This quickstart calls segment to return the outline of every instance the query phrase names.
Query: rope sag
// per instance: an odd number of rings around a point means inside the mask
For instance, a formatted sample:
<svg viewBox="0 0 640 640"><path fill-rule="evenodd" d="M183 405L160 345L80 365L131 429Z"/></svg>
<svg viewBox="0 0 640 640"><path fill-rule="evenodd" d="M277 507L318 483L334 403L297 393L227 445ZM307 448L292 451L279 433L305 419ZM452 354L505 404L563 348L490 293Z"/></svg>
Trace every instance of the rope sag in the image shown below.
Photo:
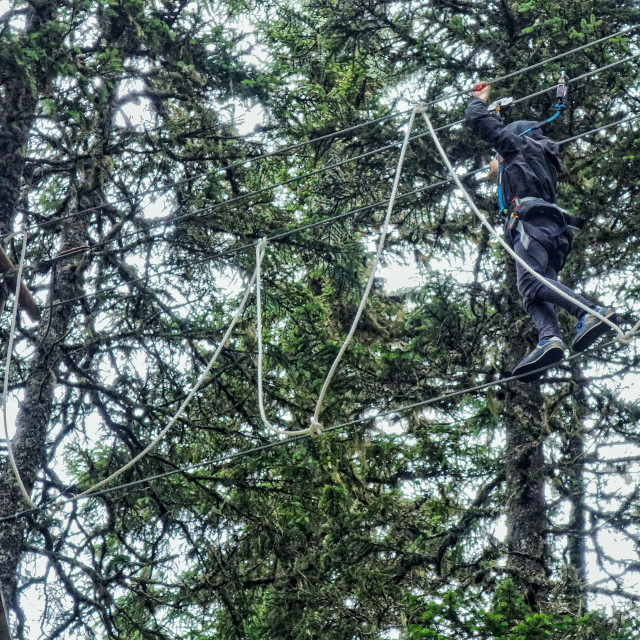
<svg viewBox="0 0 640 640"><path fill-rule="evenodd" d="M8 390L9 376L19 305L20 287L22 280L22 275L27 243L27 232L24 230L22 246L16 281L16 286L10 331L5 368L2 401L2 407L4 434L10 465L16 480L19 489L26 503L32 508L36 508L23 482L13 453L13 449L10 437L8 431L7 410Z"/></svg>
<svg viewBox="0 0 640 640"><path fill-rule="evenodd" d="M305 429L294 431L274 427L267 418L264 409L264 403L262 385L262 363L263 359L262 338L260 266L265 254L267 241L265 238L256 246L257 294L258 371L258 398L261 417L265 426L276 433L289 436L293 436L319 433L322 429L320 416L325 396L342 358L355 333L369 296L380 261L388 231L391 216L397 196L403 165L410 139L416 114L425 108L422 104L412 109L405 133L399 156L392 188L385 217L382 224L376 252L372 263L368 280L360 303L349 331L326 377L319 395L309 427Z"/></svg>
<svg viewBox="0 0 640 640"><path fill-rule="evenodd" d="M207 366L198 378L190 392L166 426L150 444L122 467L107 477L73 498L64 500L58 503L58 507L66 503L89 495L124 473L154 449L167 434L185 410L210 373L241 315L255 284L257 273L256 268L247 286L240 304L236 310L232 320Z"/></svg>

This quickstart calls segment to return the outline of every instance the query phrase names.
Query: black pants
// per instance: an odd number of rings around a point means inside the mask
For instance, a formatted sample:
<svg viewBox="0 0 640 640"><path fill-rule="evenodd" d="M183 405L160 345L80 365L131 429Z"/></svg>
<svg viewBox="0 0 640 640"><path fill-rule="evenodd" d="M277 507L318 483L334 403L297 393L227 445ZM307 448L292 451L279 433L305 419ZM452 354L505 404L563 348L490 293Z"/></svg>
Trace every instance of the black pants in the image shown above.
<svg viewBox="0 0 640 640"><path fill-rule="evenodd" d="M524 309L531 317L538 331L539 340L561 335L560 329L554 306L560 306L578 319L586 312L570 300L564 298L543 284L516 262L517 283L518 291L522 295ZM520 239L520 234L516 232L514 236L514 252L531 267L548 281L572 298L592 309L598 306L561 284L557 282L557 272L550 264L550 257L548 251L538 240L532 238L526 250Z"/></svg>

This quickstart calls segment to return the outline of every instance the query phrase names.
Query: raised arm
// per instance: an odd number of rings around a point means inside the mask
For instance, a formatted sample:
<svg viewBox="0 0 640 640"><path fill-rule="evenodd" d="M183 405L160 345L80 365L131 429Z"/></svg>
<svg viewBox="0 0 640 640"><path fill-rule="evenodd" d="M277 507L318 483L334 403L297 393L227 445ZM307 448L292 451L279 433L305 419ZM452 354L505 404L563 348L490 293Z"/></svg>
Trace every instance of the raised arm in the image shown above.
<svg viewBox="0 0 640 640"><path fill-rule="evenodd" d="M521 137L511 132L501 123L492 116L485 105L489 95L490 85L486 85L472 93L472 99L467 108L465 113L466 125L474 134L492 146L502 155L506 157L516 154L522 147L524 143Z"/></svg>

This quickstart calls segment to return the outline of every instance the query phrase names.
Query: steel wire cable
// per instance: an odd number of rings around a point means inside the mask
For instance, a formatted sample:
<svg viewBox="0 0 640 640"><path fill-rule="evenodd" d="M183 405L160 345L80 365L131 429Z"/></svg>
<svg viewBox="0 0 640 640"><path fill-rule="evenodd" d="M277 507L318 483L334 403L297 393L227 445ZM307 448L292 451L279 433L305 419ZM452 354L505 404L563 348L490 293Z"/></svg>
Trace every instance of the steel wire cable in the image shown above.
<svg viewBox="0 0 640 640"><path fill-rule="evenodd" d="M94 254L99 249L110 244L142 235L155 228L165 226L165 230L145 238L141 242L153 242L164 238L167 224L174 225L179 222L197 218L221 208L239 203L247 199L337 168L396 148L402 143L398 141L361 154L327 165L315 170L230 198L178 216L170 216L154 222L142 228L118 235L106 240L99 241L88 246L88 250ZM634 59L640 57L639 53L586 73L569 80L569 83L576 82ZM519 103L555 90L557 84L515 100L513 104ZM437 127L435 131L439 132L464 123L463 119ZM430 133L426 131L409 138L412 141L429 137ZM113 205L111 204L98 206L72 214L73 215ZM53 262L58 258L54 257L44 262ZM56 219L53 219L44 224L53 224ZM114 250L119 252L128 250L128 248Z"/></svg>
<svg viewBox="0 0 640 640"><path fill-rule="evenodd" d="M321 438L326 434L365 423L371 422L407 411L431 405L464 395L481 391L496 386L512 383L522 377L538 372L543 372L559 364L555 363L532 372L502 378L459 390L448 392L432 398L385 411L378 414L348 421L325 428L321 432L314 435L307 433L280 440L274 440L258 446L224 455L210 461L206 461L141 478L111 487L107 487L93 493L82 495L82 500L107 494L124 489L128 489L175 475L188 473L205 467L216 466L234 460L240 459L258 452L288 445L310 437ZM72 496L59 503L59 498L76 487L69 487L42 506L37 509L27 509L12 515L0 517L1 523L42 512L55 503L59 505L74 502L79 498ZM563 358L562 363L569 363L601 351L605 348L616 343L615 339L579 353ZM549 378L541 383L552 383L555 379Z"/></svg>
<svg viewBox="0 0 640 640"><path fill-rule="evenodd" d="M499 384L511 380L516 380L523 375L528 375L531 373L527 372L527 373L514 376L491 383L487 383L466 389L460 392L454 392L440 396L436 398L403 407L401 410L406 410L420 406L424 406L430 404L458 395L461 393L468 393L482 389L493 384ZM93 486L92 488L83 492L75 498L76 499L92 495L94 495ZM119 474L114 474L96 485L96 489L104 485L110 479L117 477ZM313 430L306 430L301 433L297 437L303 436L313 432ZM340 424L337 428L345 427L351 424L356 424L356 422ZM250 283L245 293L245 300L251 287ZM596 129L590 131L600 131L605 127L599 127ZM74 499L73 497L62 502L63 503L75 500ZM408 139L408 131L405 141L405 146ZM238 315L243 307L236 314L236 320ZM382 417L384 414L376 416L376 418ZM577 354L575 357L581 356L583 354ZM450 169L453 173L453 169L450 166ZM591 132L586 132L583 136ZM543 370L549 367L540 369Z"/></svg>
<svg viewBox="0 0 640 640"><path fill-rule="evenodd" d="M405 110L393 113L306 141L297 143L233 163L227 166L167 184L160 187L153 187L135 195L138 197L161 191L204 177L238 168L246 164L275 156L284 154L301 147L323 141L373 124L377 124L397 116L407 114L411 112L410 108ZM490 84L495 84L558 60L570 55L624 34L638 29L640 25L633 25L612 34L531 65L491 80ZM122 199L80 210L67 215L40 222L27 228L27 232L53 224L71 219L82 214L131 201L131 196ZM469 90L465 89L425 102L423 106L430 106L449 99L469 94ZM604 69L629 61L626 59L603 67ZM532 97L553 89L553 87L541 92L536 92ZM595 71L573 80L592 75ZM447 126L459 124L460 121ZM518 102L526 99L521 97ZM632 56L628 59L632 59L638 56ZM392 146L398 146L399 142Z"/></svg>
<svg viewBox="0 0 640 640"><path fill-rule="evenodd" d="M219 209L232 205L273 190L338 168L394 149L401 145L403 141L397 141L389 144L337 162L326 165L320 168L234 197L228 200L221 201L178 216L172 216L152 223L143 228L122 234L106 240L99 241L89 246L91 252L113 243L142 235L153 229L170 224L174 225L178 222L195 219ZM640 57L639 53L593 70L569 80L569 84L577 82ZM558 85L554 85L512 101L515 105L555 90ZM444 131L455 126L464 124L464 120L458 120L435 128L436 132ZM166 229L160 233L152 235L142 241L151 242L164 238ZM430 135L428 131L411 136L410 141L426 138Z"/></svg>
<svg viewBox="0 0 640 640"><path fill-rule="evenodd" d="M325 225L387 204L389 200L387 199L332 216L328 218L292 228L265 237L270 242L283 239L287 237L316 227ZM117 290L121 287L146 281L165 275L169 275L178 271L178 266L161 271L118 283L95 292L55 302L50 306L57 306L95 297ZM236 253L255 248L260 240L256 240L250 243L216 252L190 262L190 267L206 263L217 258L223 257ZM612 122L560 141L557 143L562 145L615 126L634 121L640 118L640 114L636 114L617 121ZM452 184L453 180L449 178L416 189L399 195L396 200L405 198L446 185ZM464 174L460 179L466 179L486 169L482 168Z"/></svg>
<svg viewBox="0 0 640 640"><path fill-rule="evenodd" d="M460 395L477 391L499 384L503 384L531 374L531 372L512 376L495 381L478 385L459 391L450 392L434 398L409 405L375 416L364 418L334 426L323 431L331 431L360 423L369 420L374 420L395 413L428 405ZM79 498L90 497L99 494L88 490L79 495L75 498L69 498L59 503L59 505L74 501ZM599 131L619 123L611 123L611 124L596 128L582 134L577 137L583 137L591 133ZM306 436L313 432L313 430L305 431L286 442L290 442ZM569 361L583 356L585 352L563 359L563 361ZM141 482L148 481L148 478L125 485L119 485L111 490L125 486L130 486ZM158 477L163 477L174 473L185 472L184 468L183 470L174 470ZM640 115L624 119L624 122L637 119ZM575 137L561 141L561 143L576 139ZM33 513L33 509L22 513L20 514ZM109 480L107 479L98 484L101 486ZM538 371L543 371L551 367L543 367ZM19 516L8 516L9 519ZM611 341L604 346L613 343ZM0 523L4 520L0 518Z"/></svg>
<svg viewBox="0 0 640 640"><path fill-rule="evenodd" d="M184 403L181 408L174 418L173 417L168 427L163 430L160 436L131 462L120 470L102 481L96 485L78 495L76 499L90 495L93 495L94 491L93 490L101 487L110 480L115 478L132 466L134 462L142 457L149 449L157 444L161 438L168 430L175 420L184 406ZM246 289L243 303L236 312L231 326L227 331L226 337L230 332L233 324L237 321L247 299L249 292L252 287L252 283L250 283ZM313 426L298 433L285 430L280 432L286 435L305 435L308 433L314 433L315 430ZM217 352L204 374L200 376L199 383L203 382L203 377L216 360L219 350ZM444 396L421 403L421 405L429 403L433 403L441 399L449 398L449 394L445 394ZM410 133L410 129L407 129L403 149L406 148ZM394 189L397 188L397 184L399 179L399 171L402 163L400 162L394 185ZM437 139L435 138L435 134L428 120L427 121L430 126L431 134L434 136L434 140L437 144ZM529 375L529 372L511 377L511 378L516 379L523 375ZM259 273L259 262L260 258L258 258L256 269L256 273ZM474 387L467 390L467 392L478 390ZM264 412L261 404L261 413L265 421ZM454 174L453 168L448 164L451 173ZM313 422L317 422L318 418L315 414ZM23 252L25 247L26 243L23 239ZM411 408L417 405L412 405L409 407L405 407L405 409ZM390 204L394 199L393 194L390 200ZM220 349L223 345L225 340L223 340L219 348ZM444 152L440 147L440 154L444 154ZM191 395L195 394L195 389L193 389ZM64 502L69 502L66 500L59 504L64 504ZM379 252L381 249L381 243L378 250ZM458 180L457 182L459 187L461 186ZM390 214L390 208L387 217L388 218ZM478 388L484 388L484 384L482 386ZM414 111L412 115L415 114L415 108ZM456 391L453 395L457 395ZM318 406L321 405L319 401ZM601 128L597 129L601 131ZM330 379L330 375L329 377L326 379ZM26 233L25 238L26 240ZM316 413L317 415L317 408Z"/></svg>

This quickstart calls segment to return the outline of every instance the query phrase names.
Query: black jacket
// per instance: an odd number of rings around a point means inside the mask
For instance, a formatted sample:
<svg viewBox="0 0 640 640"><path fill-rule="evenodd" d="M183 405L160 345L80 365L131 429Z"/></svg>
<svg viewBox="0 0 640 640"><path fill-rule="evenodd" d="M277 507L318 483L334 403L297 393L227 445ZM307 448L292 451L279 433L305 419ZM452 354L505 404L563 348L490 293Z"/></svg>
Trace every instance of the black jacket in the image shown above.
<svg viewBox="0 0 640 640"><path fill-rule="evenodd" d="M557 271L561 271L572 244L572 234L566 222L571 219L570 224L581 222L556 205L556 192L557 176L561 167L559 145L536 129L522 136L517 135L537 123L532 121L518 121L507 126L503 125L490 114L482 99L473 98L466 110L466 123L473 133L494 147L501 156L503 200L504 205L513 213L514 205L512 201L515 197L531 199L519 206L517 214L525 233L539 241L549 253ZM505 230L506 239L513 245L516 231L513 218L506 221Z"/></svg>
<svg viewBox="0 0 640 640"><path fill-rule="evenodd" d="M556 204L556 192L557 176L561 166L558 143L546 137L537 129L523 136L519 136L494 118L489 112L484 102L478 98L473 98L466 110L466 124L473 133L494 147L502 157L502 178L503 198L505 205L511 209L511 203L514 197L536 197L552 204Z"/></svg>

